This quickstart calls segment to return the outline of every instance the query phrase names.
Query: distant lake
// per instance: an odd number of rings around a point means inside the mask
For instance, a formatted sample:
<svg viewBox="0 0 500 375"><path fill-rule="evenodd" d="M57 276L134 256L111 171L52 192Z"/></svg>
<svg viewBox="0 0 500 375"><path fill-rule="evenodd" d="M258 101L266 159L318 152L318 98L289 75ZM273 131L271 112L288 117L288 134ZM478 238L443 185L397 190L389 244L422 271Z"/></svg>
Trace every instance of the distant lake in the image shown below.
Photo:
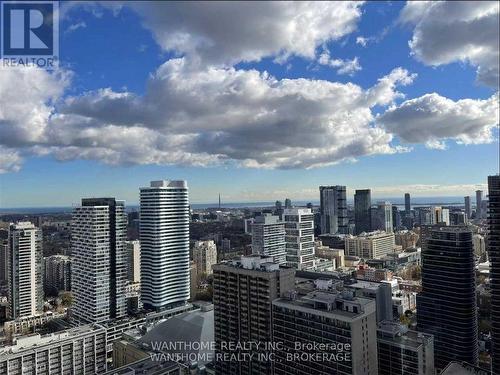
<svg viewBox="0 0 500 375"><path fill-rule="evenodd" d="M73 207L25 207L23 208L0 208L0 214L17 214L34 215L43 214L66 213L70 213ZM415 197L411 199L412 207L433 205L456 206L464 206L464 198L457 196L451 196L449 197ZM247 208L269 207L274 206L275 202L263 201L265 202L240 202L222 203L221 208ZM375 204L379 201L388 201L400 208L404 208L404 197L398 198L373 198L371 203ZM194 209L218 208L218 203L194 203L190 206ZM318 206L320 201L316 200L306 201L304 200L292 201L292 204L298 206L304 206L308 203ZM135 204L131 205L127 205L127 211L137 210L139 206ZM353 205L353 199L347 199L348 204ZM281 201L284 205L284 200Z"/></svg>

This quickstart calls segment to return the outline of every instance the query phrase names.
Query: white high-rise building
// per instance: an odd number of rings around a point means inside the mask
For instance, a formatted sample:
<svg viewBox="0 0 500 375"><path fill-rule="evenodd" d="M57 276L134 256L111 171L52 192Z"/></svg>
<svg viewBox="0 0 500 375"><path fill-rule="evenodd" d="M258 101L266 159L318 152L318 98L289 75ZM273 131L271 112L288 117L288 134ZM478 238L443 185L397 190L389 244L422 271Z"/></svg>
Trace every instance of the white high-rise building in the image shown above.
<svg viewBox="0 0 500 375"><path fill-rule="evenodd" d="M301 270L314 268L314 217L310 208L291 208L284 210L285 232L286 252L286 263L292 267Z"/></svg>
<svg viewBox="0 0 500 375"><path fill-rule="evenodd" d="M140 230L141 252L141 296L144 308L158 310L186 303L190 296L190 270L189 247L189 206L188 189L186 181L177 181L162 180L151 182L150 187L140 188Z"/></svg>
<svg viewBox="0 0 500 375"><path fill-rule="evenodd" d="M196 241L193 248L193 259L196 265L197 269L197 275L199 276L203 274L208 275L212 275L212 266L217 263L217 248L215 242L212 240L205 241Z"/></svg>
<svg viewBox="0 0 500 375"><path fill-rule="evenodd" d="M392 204L389 202L380 201L382 202L377 202L377 207L372 207L371 212L371 226L373 231L379 230L384 231L389 233L393 231L392 212Z"/></svg>
<svg viewBox="0 0 500 375"><path fill-rule="evenodd" d="M42 235L41 230L37 228L30 222L20 222L16 224L10 224L9 233L7 254L8 260L7 270L8 276L8 315L10 319L32 316L42 311L43 307L42 250Z"/></svg>
<svg viewBox="0 0 500 375"><path fill-rule="evenodd" d="M273 262L280 264L284 264L286 260L285 229L285 224L280 220L279 216L274 216L270 214L264 214L255 218L252 227L252 253L273 257Z"/></svg>
<svg viewBox="0 0 500 375"><path fill-rule="evenodd" d="M127 313L125 290L127 282L126 248L125 247L127 218L124 209L124 201L117 201L113 198L91 198L82 200L82 205L74 208L71 225L72 272L71 279L71 287L75 300L72 309L72 317L78 321L89 323L97 323L125 317Z"/></svg>

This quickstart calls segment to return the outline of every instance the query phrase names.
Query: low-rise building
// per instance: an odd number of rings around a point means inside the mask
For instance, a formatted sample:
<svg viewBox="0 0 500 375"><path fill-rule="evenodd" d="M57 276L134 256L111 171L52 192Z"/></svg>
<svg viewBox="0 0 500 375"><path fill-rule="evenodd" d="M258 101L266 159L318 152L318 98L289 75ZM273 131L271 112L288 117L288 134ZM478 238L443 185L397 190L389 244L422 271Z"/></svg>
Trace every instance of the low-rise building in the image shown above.
<svg viewBox="0 0 500 375"><path fill-rule="evenodd" d="M106 355L107 336L104 327L97 325L86 325L68 330L47 335L34 334L17 338L13 345L0 348L0 373L5 375L30 374L60 374L65 373L89 375L105 373L107 368Z"/></svg>

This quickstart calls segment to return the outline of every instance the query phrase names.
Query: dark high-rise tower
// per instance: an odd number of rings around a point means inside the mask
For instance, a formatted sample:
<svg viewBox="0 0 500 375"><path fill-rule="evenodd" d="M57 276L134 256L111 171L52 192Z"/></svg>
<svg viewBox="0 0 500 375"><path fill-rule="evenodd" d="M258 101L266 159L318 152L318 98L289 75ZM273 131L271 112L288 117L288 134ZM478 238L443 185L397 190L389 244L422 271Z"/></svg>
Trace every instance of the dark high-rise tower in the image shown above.
<svg viewBox="0 0 500 375"><path fill-rule="evenodd" d="M442 370L450 361L464 361L475 365L478 359L477 322L475 287L474 258L472 238L472 233L467 227L459 226L453 227L443 226L430 228L423 245L422 256L422 292L417 295L417 322L418 330L434 335L435 341L435 367Z"/></svg>
<svg viewBox="0 0 500 375"><path fill-rule="evenodd" d="M484 193L480 190L477 190L476 193L476 219L480 219L483 217L482 206L482 193Z"/></svg>
<svg viewBox="0 0 500 375"><path fill-rule="evenodd" d="M491 299L492 339L492 373L496 374L500 373L500 175L488 176L488 197L489 201L488 210L488 224L489 228L488 245L488 252L490 263L490 277Z"/></svg>
<svg viewBox="0 0 500 375"><path fill-rule="evenodd" d="M470 196L465 196L464 199L464 205L465 213L467 217L467 220L471 220L471 213L472 213Z"/></svg>
<svg viewBox="0 0 500 375"><path fill-rule="evenodd" d="M344 234L348 234L349 230L348 225L349 220L347 215L346 192L346 186L320 186L320 204L321 226L321 230L322 234L333 234L337 233Z"/></svg>
<svg viewBox="0 0 500 375"><path fill-rule="evenodd" d="M371 189L365 189L363 190L356 190L354 197L355 223L355 231L357 235L363 232L369 232L371 229L370 213L371 203Z"/></svg>
<svg viewBox="0 0 500 375"><path fill-rule="evenodd" d="M410 195L409 193L405 193L405 197L404 195L405 201L405 215L408 217L410 215L411 209L411 204Z"/></svg>

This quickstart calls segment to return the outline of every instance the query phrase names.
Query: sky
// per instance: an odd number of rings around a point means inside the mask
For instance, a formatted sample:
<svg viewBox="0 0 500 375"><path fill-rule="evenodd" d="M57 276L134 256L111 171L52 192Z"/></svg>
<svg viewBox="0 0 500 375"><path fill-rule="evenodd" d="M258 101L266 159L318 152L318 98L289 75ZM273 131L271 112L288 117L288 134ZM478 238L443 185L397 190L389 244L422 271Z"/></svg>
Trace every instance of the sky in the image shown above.
<svg viewBox="0 0 500 375"><path fill-rule="evenodd" d="M349 195L357 188L371 188L373 197L397 197L406 192L425 197L473 195L476 189L486 190L486 176L498 173L499 73L499 2L405 2L219 2L111 2L60 3L60 65L54 72L35 68L0 69L0 207L66 206L78 203L82 197L111 196L137 204L139 188L159 179L187 179L192 203L216 203L219 192L225 202L273 201L287 197L298 200L318 200L318 185L347 185Z"/></svg>

